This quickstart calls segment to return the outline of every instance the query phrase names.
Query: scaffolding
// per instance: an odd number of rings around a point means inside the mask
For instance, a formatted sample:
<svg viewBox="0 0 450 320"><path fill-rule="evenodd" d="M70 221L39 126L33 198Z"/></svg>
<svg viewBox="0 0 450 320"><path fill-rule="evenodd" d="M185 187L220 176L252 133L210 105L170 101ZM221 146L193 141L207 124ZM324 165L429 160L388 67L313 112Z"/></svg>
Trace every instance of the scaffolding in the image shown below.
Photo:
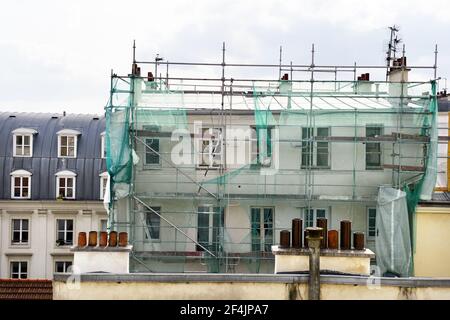
<svg viewBox="0 0 450 320"><path fill-rule="evenodd" d="M169 62L158 57L153 61L136 61L134 45L132 72L127 75L111 74L110 99L105 109L107 118L106 141L108 174L109 225L111 229L129 232L133 249L131 266L134 271L169 272L274 272L271 245L277 243L280 229L289 229L292 218L302 218L305 227L313 224L317 217L328 217L330 229L338 229L338 219L348 218L354 222L354 230L364 232L384 246L376 249L381 262L386 257L386 271L397 272L397 265L408 265L398 274L409 275L413 272L411 253L414 242L414 213L418 200L430 198L436 179L437 128L436 123L436 61L434 66L407 66L405 55L388 63L388 81L370 81L368 71L383 71L387 66L316 65L314 45L311 52L311 63L306 65L283 64L280 55L280 64L252 64L226 63L225 48L223 43L221 63ZM395 228L388 228L377 217L376 233L367 218L367 208L377 208L377 212L387 212L392 199L379 196L387 187L404 193L406 211L395 212ZM434 79L423 82L409 82L406 74L413 69L430 69L434 71ZM242 75L258 70L270 70L279 76L258 78L232 77L228 73L244 70ZM393 250L393 233L409 245ZM158 67L165 66L166 75L158 74Z"/></svg>

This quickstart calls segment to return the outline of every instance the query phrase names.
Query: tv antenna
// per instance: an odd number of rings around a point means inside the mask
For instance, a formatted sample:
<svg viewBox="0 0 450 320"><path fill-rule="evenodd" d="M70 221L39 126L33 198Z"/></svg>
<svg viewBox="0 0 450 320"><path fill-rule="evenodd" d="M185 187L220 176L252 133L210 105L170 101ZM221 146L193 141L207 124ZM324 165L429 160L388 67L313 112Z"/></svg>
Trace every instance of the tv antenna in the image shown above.
<svg viewBox="0 0 450 320"><path fill-rule="evenodd" d="M386 64L387 68L386 73L386 81L388 80L389 70L390 64L391 66L391 61L395 60L396 58L396 54L398 50L398 46L402 41L403 40L398 37L398 33L400 29L398 26L394 25L390 27L389 26L390 32L390 40L388 44L388 49L386 53Z"/></svg>

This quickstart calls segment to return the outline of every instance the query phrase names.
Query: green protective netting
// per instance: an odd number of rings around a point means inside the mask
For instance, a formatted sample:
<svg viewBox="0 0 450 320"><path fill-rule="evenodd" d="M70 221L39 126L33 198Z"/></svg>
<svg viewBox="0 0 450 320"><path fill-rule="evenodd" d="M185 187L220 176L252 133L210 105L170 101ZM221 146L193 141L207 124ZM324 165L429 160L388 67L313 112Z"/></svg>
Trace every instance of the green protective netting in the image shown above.
<svg viewBox="0 0 450 320"><path fill-rule="evenodd" d="M436 83L433 81L431 85L432 94L429 100L429 105L424 105L427 114L422 115L415 121L422 122L421 135L430 137L430 142L427 146L424 161L425 172L417 182L413 183L406 183L400 187L404 190L380 187L378 198L377 239L376 243L377 251L377 264L380 268L381 273L391 273L401 276L410 276L414 274L413 254L415 246L415 221L416 217L415 212L419 200L430 200L436 183L437 175L437 155L438 141Z"/></svg>
<svg viewBox="0 0 450 320"><path fill-rule="evenodd" d="M365 212L352 213L359 206L376 206L376 196L380 186L374 176L381 175L392 182L390 187L404 192L399 199L378 194L380 215L381 241L380 258L388 267L393 230L403 242L394 253L396 267L402 258L409 271L386 267L385 270L404 275L411 273L412 261L408 256L407 238L412 238L414 212L419 198L425 199L431 194L435 177L436 141L436 102L429 95L406 101L391 99L391 103L373 98L372 104L384 104L383 108L372 108L368 101L351 98L353 104L362 108L350 107L340 111L332 105L329 109L298 107L299 101L308 102L311 96L307 91L300 94L291 89L283 91L288 99L279 106L281 98L276 99L273 90L257 91L253 86L253 107L249 119L238 125L242 128L252 126L252 155L246 163L227 167L226 171L218 168L199 169L196 162L195 123L198 119L213 127L222 124L216 118L218 113L188 109L183 103L184 96L181 92L161 90L146 83L146 89L125 98L126 106L111 106L106 109L107 129L107 167L111 177L112 203L116 227L130 231L130 240L134 246L132 265L133 271L176 272L273 272L273 258L268 252L271 244L277 244L280 229L289 229L292 218L303 218L303 209L313 205L329 209L337 201L349 201L344 210L352 217ZM425 149L407 141L383 143L379 147L383 162L393 166L426 166L426 172L398 171L382 168L367 173L364 160L356 156L366 149L365 142L356 138L365 137L366 127L378 125L384 128L381 134L388 137L399 133L431 138ZM161 210L161 215L174 225L160 219L159 238L154 238L156 228L145 206L137 204L133 197L137 197L147 205ZM404 220L405 210L391 221L388 214L392 205L398 206L400 201L409 213L409 222ZM176 162L173 152L182 142L188 144L183 153L189 161ZM334 156L338 148L342 153L352 155L352 169L347 169L349 163ZM198 247L192 239L202 242L212 255ZM321 96L314 99L314 104L322 101L328 92L323 91ZM336 99L326 103L343 106L342 100ZM344 198L335 197L336 190L349 195ZM407 112L403 113L397 106L407 104ZM145 87L140 79L134 87ZM327 179L328 174L334 174L339 178ZM325 171L331 167L336 168L336 173ZM385 227L394 220L394 229ZM436 87L433 83L432 90L434 96ZM327 140L332 135L338 140ZM311 189L305 188L308 183L312 185ZM213 208L205 214L206 207ZM390 157L399 153L402 157ZM266 230L263 226L274 226Z"/></svg>
<svg viewBox="0 0 450 320"><path fill-rule="evenodd" d="M377 264L381 274L391 273L397 276L406 277L410 276L412 271L412 257L410 231L407 204L405 192L400 190L389 187L380 187L377 204L377 215L376 226L378 234L376 238L376 252Z"/></svg>
<svg viewBox="0 0 450 320"><path fill-rule="evenodd" d="M132 149L130 145L130 129L131 109L127 107L126 109L112 110L106 113L106 128L107 168L111 181L111 199L120 199L126 197L129 193L129 187L132 177Z"/></svg>

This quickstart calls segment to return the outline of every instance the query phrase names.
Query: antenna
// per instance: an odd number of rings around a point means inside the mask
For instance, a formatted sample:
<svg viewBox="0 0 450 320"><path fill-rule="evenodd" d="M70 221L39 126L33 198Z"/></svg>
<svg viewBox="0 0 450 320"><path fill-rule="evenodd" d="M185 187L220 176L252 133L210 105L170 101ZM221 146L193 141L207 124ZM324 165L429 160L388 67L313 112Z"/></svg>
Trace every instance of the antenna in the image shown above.
<svg viewBox="0 0 450 320"><path fill-rule="evenodd" d="M159 54L160 53L156 54L155 61L155 77L158 78L158 72L157 74L158 66L159 62L164 60L164 58L160 57Z"/></svg>
<svg viewBox="0 0 450 320"><path fill-rule="evenodd" d="M388 81L389 69L392 60L395 60L398 45L400 44L402 40L398 37L397 33L398 33L400 29L398 26L394 25L387 28L391 29L390 30L390 40L388 44L388 49L386 53L386 68L387 66L386 73L386 81Z"/></svg>
<svg viewBox="0 0 450 320"><path fill-rule="evenodd" d="M280 46L279 53L279 75L278 79L281 79L282 59L282 46Z"/></svg>
<svg viewBox="0 0 450 320"><path fill-rule="evenodd" d="M135 56L136 45L135 44L135 40L133 40L133 63L136 63Z"/></svg>

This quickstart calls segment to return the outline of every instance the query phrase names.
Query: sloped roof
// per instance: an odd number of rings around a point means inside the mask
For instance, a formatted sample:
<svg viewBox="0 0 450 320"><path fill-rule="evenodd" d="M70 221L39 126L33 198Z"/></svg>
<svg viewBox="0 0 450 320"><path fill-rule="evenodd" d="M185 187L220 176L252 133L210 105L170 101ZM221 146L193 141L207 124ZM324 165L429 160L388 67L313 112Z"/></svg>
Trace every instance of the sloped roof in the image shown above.
<svg viewBox="0 0 450 320"><path fill-rule="evenodd" d="M0 279L0 300L53 300L52 280L31 279Z"/></svg>
<svg viewBox="0 0 450 320"><path fill-rule="evenodd" d="M105 117L91 114L68 114L64 116L60 114L42 113L30 113L0 112L0 185L0 199L10 199L10 178L10 173L16 170L26 170L32 173L31 190L32 200L48 200L55 199L56 191L56 179L55 174L60 171L67 170L73 171L76 175L76 200L98 200L100 196L100 183L99 174L106 171L106 160L101 158L101 133L105 131ZM28 158L24 157L13 157L13 130L19 128L28 128L38 131L33 137L33 156ZM57 132L64 129L76 130L82 133L78 136L77 151L77 158L58 159L58 139Z"/></svg>

